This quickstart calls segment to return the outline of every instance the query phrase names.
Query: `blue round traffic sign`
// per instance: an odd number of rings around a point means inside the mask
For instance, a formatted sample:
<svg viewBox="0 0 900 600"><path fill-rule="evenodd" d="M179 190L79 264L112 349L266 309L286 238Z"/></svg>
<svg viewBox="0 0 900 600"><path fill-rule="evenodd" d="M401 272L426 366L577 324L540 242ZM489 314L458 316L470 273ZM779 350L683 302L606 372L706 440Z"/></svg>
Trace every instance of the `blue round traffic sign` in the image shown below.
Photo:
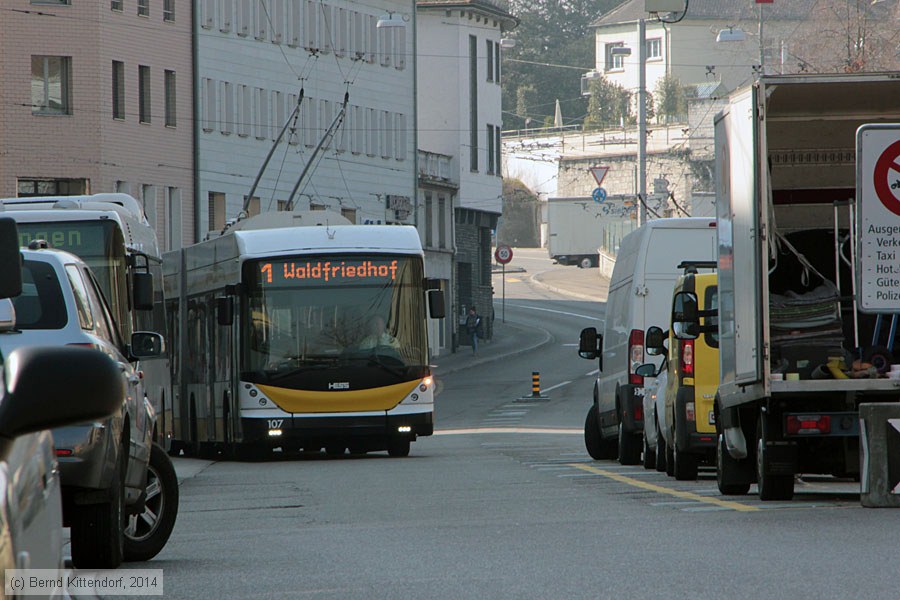
<svg viewBox="0 0 900 600"><path fill-rule="evenodd" d="M595 202L599 203L604 202L607 197L607 193L605 189L600 187L594 189L592 193L592 197Z"/></svg>

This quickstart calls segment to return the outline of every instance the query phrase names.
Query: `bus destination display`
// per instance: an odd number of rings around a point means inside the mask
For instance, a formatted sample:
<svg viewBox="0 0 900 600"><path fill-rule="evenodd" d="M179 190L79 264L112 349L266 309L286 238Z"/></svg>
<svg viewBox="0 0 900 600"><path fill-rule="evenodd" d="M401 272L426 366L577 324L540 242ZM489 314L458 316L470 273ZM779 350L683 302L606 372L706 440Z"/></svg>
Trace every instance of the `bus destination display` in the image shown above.
<svg viewBox="0 0 900 600"><path fill-rule="evenodd" d="M268 261L259 263L260 280L263 285L271 284L277 286L295 285L356 284L372 285L396 281L399 266L397 259L385 260L371 259L345 260L298 260Z"/></svg>

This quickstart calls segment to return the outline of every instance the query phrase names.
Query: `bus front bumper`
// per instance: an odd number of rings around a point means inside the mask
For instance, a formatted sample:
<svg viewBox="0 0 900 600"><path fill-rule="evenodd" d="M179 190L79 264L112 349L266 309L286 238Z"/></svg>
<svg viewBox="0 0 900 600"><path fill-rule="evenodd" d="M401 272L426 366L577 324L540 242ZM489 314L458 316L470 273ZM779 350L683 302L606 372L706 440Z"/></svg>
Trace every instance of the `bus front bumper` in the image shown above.
<svg viewBox="0 0 900 600"><path fill-rule="evenodd" d="M388 439L407 438L414 440L419 436L428 436L433 434L433 412L417 413L394 415L323 416L319 417L307 415L300 416L290 415L283 418L242 418L241 423L244 442L262 442L275 447L285 444L307 448L319 447L340 442L352 445L367 446L384 444Z"/></svg>

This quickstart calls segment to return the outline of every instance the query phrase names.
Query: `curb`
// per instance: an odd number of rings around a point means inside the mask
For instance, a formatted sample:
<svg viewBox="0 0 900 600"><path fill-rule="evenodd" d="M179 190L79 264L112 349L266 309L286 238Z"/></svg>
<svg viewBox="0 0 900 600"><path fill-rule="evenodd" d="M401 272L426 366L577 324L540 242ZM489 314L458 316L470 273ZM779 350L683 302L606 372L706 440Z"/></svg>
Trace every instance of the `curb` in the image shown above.
<svg viewBox="0 0 900 600"><path fill-rule="evenodd" d="M529 277L529 281L552 292L575 298L594 302L605 301L596 296L591 296L586 294L582 294L547 284L537 278L539 274L534 274Z"/></svg>
<svg viewBox="0 0 900 600"><path fill-rule="evenodd" d="M553 340L552 336L548 331L538 327L531 327L529 331L539 330L543 334L541 339L537 342L508 352L492 355L479 360L475 365L471 364L463 364L442 369L439 364L435 371L435 375L439 377L475 366L479 366L526 353L548 344ZM506 326L516 329L524 330L524 328L507 322Z"/></svg>

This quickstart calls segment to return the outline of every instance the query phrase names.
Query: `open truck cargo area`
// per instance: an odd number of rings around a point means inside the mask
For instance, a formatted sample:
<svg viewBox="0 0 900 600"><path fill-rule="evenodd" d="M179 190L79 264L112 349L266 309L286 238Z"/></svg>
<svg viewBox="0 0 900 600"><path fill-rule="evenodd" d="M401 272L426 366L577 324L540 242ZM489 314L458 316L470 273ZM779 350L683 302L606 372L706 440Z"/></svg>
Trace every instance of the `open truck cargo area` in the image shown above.
<svg viewBox="0 0 900 600"><path fill-rule="evenodd" d="M859 404L863 402L896 402L900 396L900 381L888 377L889 366L898 359L893 350L892 315L862 312L857 291L859 271L858 184L874 174L857 172L857 136L860 126L897 122L900 74L842 74L838 75L766 76L732 95L729 105L715 119L719 284L720 384L716 400L718 440L717 480L722 493L744 493L756 481L761 499L791 499L797 473L823 473L841 477L859 477ZM884 313L900 313L900 300ZM900 274L892 285L900 293ZM900 260L890 267L900 273Z"/></svg>

